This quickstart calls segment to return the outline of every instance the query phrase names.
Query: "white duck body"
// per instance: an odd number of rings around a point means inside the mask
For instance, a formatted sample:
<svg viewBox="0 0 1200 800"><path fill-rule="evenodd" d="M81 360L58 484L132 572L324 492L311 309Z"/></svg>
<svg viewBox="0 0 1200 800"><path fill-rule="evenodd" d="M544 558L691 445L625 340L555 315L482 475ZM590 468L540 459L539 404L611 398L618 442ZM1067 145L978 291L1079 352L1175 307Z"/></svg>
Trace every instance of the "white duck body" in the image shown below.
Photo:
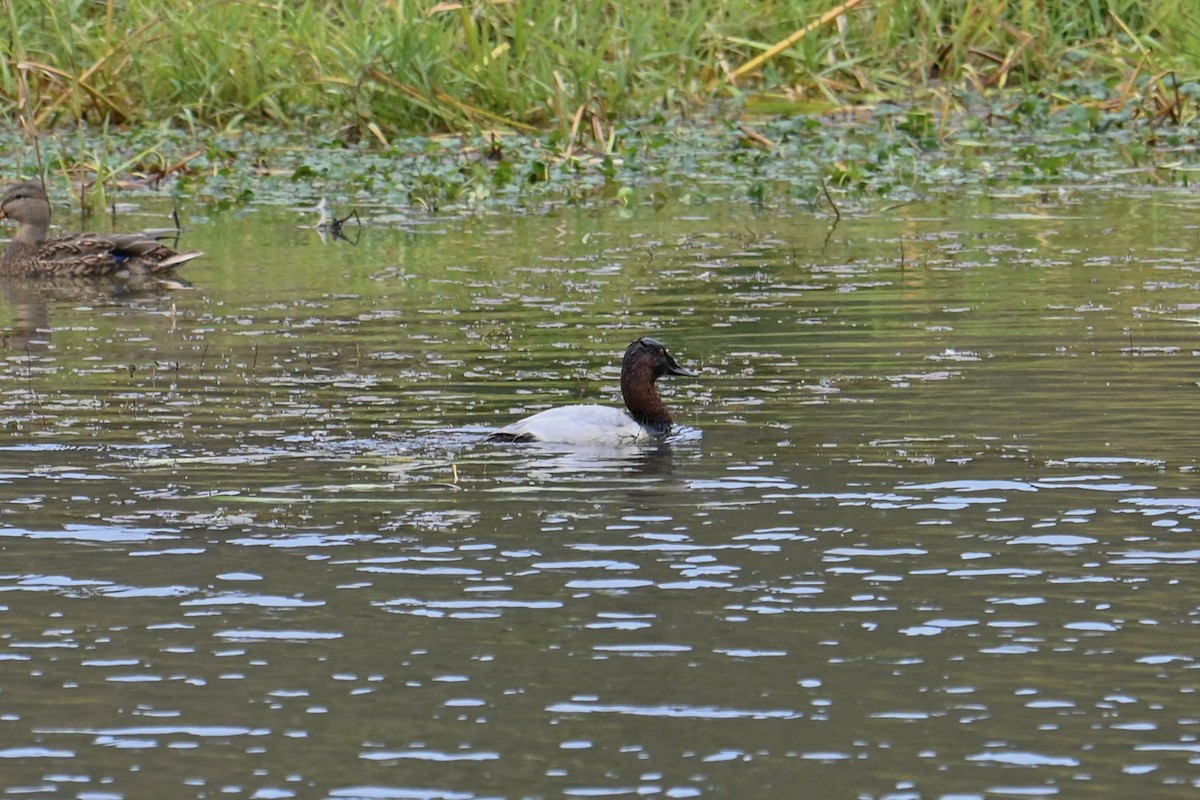
<svg viewBox="0 0 1200 800"><path fill-rule="evenodd" d="M659 438L638 422L625 410L613 407L590 404L581 404L551 408L523 419L494 432L492 438L516 441L541 441L583 446L621 445L647 443Z"/></svg>
<svg viewBox="0 0 1200 800"><path fill-rule="evenodd" d="M663 439L671 431L672 419L654 385L656 379L663 375L696 376L696 372L680 366L661 343L646 336L635 341L627 348L622 362L621 385L622 394L627 410L599 405L572 405L549 409L519 420L492 433L488 438L495 441L528 442L539 441L581 446L616 446L642 444Z"/></svg>

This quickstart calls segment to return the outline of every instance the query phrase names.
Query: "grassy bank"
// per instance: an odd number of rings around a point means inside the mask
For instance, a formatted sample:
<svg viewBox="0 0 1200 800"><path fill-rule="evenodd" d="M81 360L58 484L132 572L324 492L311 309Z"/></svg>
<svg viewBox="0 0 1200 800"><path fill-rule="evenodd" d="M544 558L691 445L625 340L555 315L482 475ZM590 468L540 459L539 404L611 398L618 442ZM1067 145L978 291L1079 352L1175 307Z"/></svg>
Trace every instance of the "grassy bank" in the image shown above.
<svg viewBox="0 0 1200 800"><path fill-rule="evenodd" d="M41 131L76 124L144 125L153 121L218 130L248 125L284 126L380 140L418 132L494 129L607 137L612 121L655 114L682 115L712 108L715 102L772 114L814 112L891 100L954 109L999 90L1016 90L1060 105L1093 104L1172 121L1191 113L1190 79L1200 74L1200 8L1177 0L845 0L772 0L575 2L362 0L231 0L199 3L186 0L1 0L6 54L0 62L0 118Z"/></svg>
<svg viewBox="0 0 1200 800"><path fill-rule="evenodd" d="M727 190L756 202L808 202L904 201L939 187L1084 181L1094 169L1135 169L1140 180L1160 184L1190 180L1200 73L1200 5L1170 0L778 0L571 2L476 0L472 2L234 0L200 3L178 0L0 0L0 121L0 154L12 176L40 176L79 197L82 207L107 208L110 189L127 180L203 194L217 208L331 186L349 202L373 197L421 209L570 202L657 202L663 193L696 198Z"/></svg>

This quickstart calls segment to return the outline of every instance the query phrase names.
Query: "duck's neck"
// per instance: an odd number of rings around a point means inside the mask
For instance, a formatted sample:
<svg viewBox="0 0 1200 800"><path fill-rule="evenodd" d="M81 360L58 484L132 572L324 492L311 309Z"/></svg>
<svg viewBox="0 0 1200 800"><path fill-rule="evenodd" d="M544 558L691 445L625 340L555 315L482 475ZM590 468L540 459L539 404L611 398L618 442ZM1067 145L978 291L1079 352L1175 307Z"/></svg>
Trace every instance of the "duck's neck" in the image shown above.
<svg viewBox="0 0 1200 800"><path fill-rule="evenodd" d="M48 238L49 220L32 220L21 223L16 233L2 256L4 261L12 261L35 254L39 248Z"/></svg>
<svg viewBox="0 0 1200 800"><path fill-rule="evenodd" d="M648 366L638 366L637 368L623 372L621 382L622 397L629 412L637 422L647 429L655 436L665 436L671 428L672 419L654 385L655 375L653 368Z"/></svg>

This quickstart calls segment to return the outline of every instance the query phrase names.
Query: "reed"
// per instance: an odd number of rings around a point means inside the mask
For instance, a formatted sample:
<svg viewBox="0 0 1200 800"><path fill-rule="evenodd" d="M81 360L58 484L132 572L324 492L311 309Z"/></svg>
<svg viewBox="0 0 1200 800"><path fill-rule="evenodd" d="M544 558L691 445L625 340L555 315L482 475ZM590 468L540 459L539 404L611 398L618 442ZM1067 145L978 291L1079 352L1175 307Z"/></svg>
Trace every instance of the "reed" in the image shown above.
<svg viewBox="0 0 1200 800"><path fill-rule="evenodd" d="M845 0L784 0L532 2L528 0L219 0L200 3L181 0L0 0L7 46L0 58L0 118L35 131L87 124L144 125L152 121L222 130L249 125L321 130L385 141L405 133L491 129L556 131L559 136L604 136L616 119L691 114L727 100L780 114L892 101L968 105L974 96L1014 89L1054 98L1054 103L1129 103L1154 115L1186 114L1176 90L1200 73L1200 5L1176 0Z"/></svg>

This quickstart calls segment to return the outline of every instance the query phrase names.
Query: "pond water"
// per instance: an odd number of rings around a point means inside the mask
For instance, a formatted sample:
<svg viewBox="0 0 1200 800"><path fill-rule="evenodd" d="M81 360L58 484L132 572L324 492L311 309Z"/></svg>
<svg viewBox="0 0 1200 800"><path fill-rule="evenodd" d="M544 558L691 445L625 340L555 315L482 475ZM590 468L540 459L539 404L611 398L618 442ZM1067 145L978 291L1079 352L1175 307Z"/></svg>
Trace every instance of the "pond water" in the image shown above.
<svg viewBox="0 0 1200 800"><path fill-rule="evenodd" d="M208 251L181 271L192 288L129 287L110 283L5 284L0 379L0 789L8 797L485 798L596 797L821 797L1190 796L1199 783L1200 438L1193 430L1200 398L1200 205L1189 193L1095 193L1058 197L955 197L832 221L801 208L760 211L725 204L425 218L362 207L356 243L323 239L300 210L268 205L192 221L183 246ZM654 334L700 376L660 381L681 433L661 448L589 451L484 442L486 431L544 406L581 401L617 404L618 358L631 339ZM167 207L137 197L120 227L160 227Z"/></svg>

